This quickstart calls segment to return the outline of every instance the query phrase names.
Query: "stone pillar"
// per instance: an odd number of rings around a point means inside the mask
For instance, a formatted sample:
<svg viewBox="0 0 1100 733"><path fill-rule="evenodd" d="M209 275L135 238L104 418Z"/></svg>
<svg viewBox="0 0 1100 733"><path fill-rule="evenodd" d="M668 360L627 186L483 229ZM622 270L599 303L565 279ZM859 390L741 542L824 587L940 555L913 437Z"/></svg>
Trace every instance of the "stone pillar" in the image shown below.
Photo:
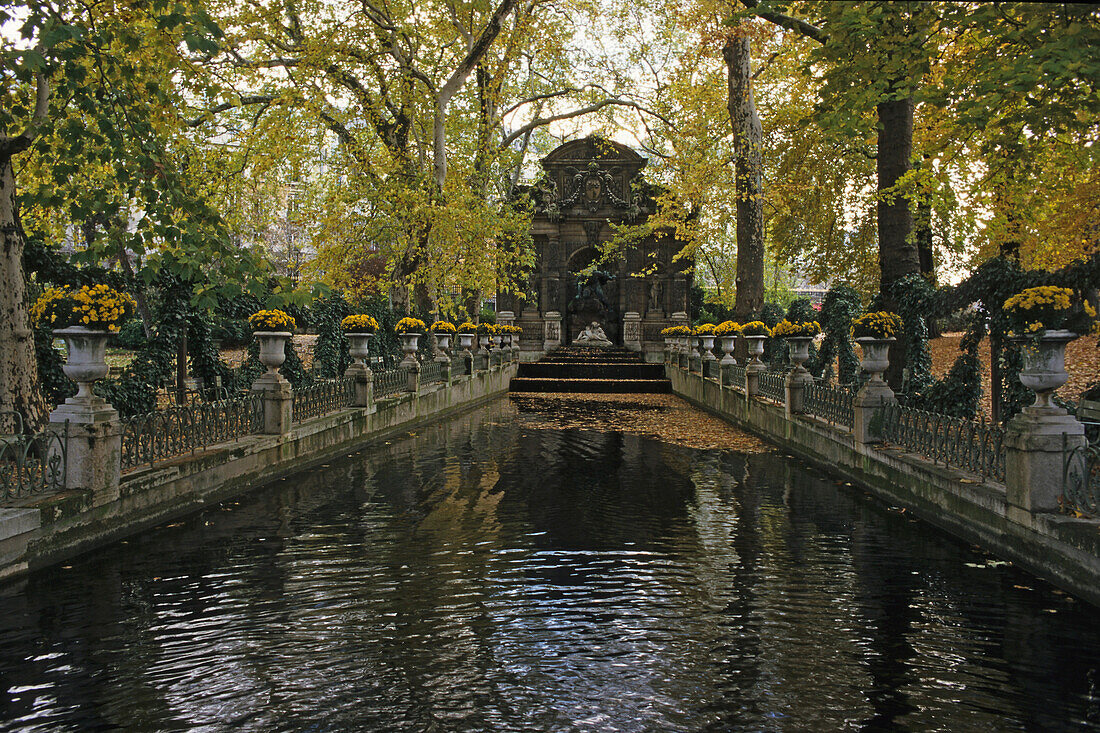
<svg viewBox="0 0 1100 733"><path fill-rule="evenodd" d="M562 343L561 331L562 317L560 311L547 311L544 316L544 341L543 350L547 353L560 347Z"/></svg>
<svg viewBox="0 0 1100 733"><path fill-rule="evenodd" d="M876 424L875 417L884 405L896 403L896 397L888 385L882 379L872 379L865 383L853 399L853 436L856 444L870 444L882 442L881 426Z"/></svg>
<svg viewBox="0 0 1100 733"><path fill-rule="evenodd" d="M509 310L500 310L497 315L497 323L501 325L510 325L514 324L515 318L514 312Z"/></svg>
<svg viewBox="0 0 1100 733"><path fill-rule="evenodd" d="M352 393L351 406L363 408L370 407L373 403L373 372L366 364L357 362L352 364L345 370L344 377L352 380Z"/></svg>
<svg viewBox="0 0 1100 733"><path fill-rule="evenodd" d="M50 413L50 429L58 433L65 447L65 488L91 490L93 505L97 506L118 500L121 464L121 440L122 426L117 411L100 397L91 393L87 396L71 397ZM55 442L50 441L50 453L60 449Z"/></svg>
<svg viewBox="0 0 1100 733"><path fill-rule="evenodd" d="M407 378L406 391L416 394L419 391L421 366L419 362L413 361L412 363L400 365L406 370Z"/></svg>
<svg viewBox="0 0 1100 733"><path fill-rule="evenodd" d="M286 435L290 430L293 418L293 390L288 380L277 371L269 371L255 380L252 385L252 392L260 395L263 402L264 418L263 434Z"/></svg>
<svg viewBox="0 0 1100 733"><path fill-rule="evenodd" d="M813 384L813 376L804 368L794 370L787 375L786 384L786 412L788 416L805 413L804 398L804 392L807 385Z"/></svg>
<svg viewBox="0 0 1100 733"><path fill-rule="evenodd" d="M759 384L760 374L766 371L766 366L759 361L753 360L748 363L745 368L746 384L746 398L753 398L759 394Z"/></svg>
<svg viewBox="0 0 1100 733"><path fill-rule="evenodd" d="M634 311L629 311L624 314L623 329L624 346L628 349L634 351L641 351L642 347L642 338L641 317L639 313Z"/></svg>
<svg viewBox="0 0 1100 733"><path fill-rule="evenodd" d="M1056 512L1060 509L1058 500L1062 493L1063 454L1086 445L1087 441L1082 423L1059 407L1031 405L1010 420L1005 428L1006 465L1005 470L1009 519L1030 525L1031 515L1040 512Z"/></svg>

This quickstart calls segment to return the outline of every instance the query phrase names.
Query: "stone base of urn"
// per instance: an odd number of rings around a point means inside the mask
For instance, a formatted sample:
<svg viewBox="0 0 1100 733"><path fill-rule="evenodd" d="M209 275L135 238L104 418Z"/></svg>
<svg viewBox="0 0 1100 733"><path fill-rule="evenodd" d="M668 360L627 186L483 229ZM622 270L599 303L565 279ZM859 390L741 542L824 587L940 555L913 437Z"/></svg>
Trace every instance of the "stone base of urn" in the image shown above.
<svg viewBox="0 0 1100 733"><path fill-rule="evenodd" d="M1084 425L1060 407L1033 406L1025 408L1005 425L1005 473L1009 518L1029 526L1032 514L1042 512L1056 512L1060 510L1059 498L1062 494L1063 456L1065 451L1071 451L1087 444Z"/></svg>
<svg viewBox="0 0 1100 733"><path fill-rule="evenodd" d="M65 468L65 488L91 490L93 497L93 505L97 506L118 500L119 494L122 425L117 411L100 397L92 395L78 402L71 398L51 412L49 417L51 429L59 433L66 445ZM51 442L51 451L57 449Z"/></svg>
<svg viewBox="0 0 1100 733"><path fill-rule="evenodd" d="M255 380L252 385L252 392L258 394L262 398L264 415L263 426L263 434L284 435L290 431L293 419L293 390L289 381L276 371L269 371Z"/></svg>
<svg viewBox="0 0 1100 733"><path fill-rule="evenodd" d="M372 412L375 408L373 398L373 372L366 364L357 362L350 365L344 372L344 376L352 381L351 407L369 408Z"/></svg>

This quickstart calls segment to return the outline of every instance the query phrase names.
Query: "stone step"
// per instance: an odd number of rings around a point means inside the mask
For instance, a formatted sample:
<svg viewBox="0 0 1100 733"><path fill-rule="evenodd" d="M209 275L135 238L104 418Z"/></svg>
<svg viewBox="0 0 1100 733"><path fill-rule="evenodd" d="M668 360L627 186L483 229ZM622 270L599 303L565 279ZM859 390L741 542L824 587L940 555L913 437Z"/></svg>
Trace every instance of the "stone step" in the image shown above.
<svg viewBox="0 0 1100 733"><path fill-rule="evenodd" d="M604 393L671 393L671 384L669 379L590 379L519 377L513 377L510 384L510 391L515 392Z"/></svg>
<svg viewBox="0 0 1100 733"><path fill-rule="evenodd" d="M520 364L518 368L517 377L605 379L663 379L665 375L664 366L660 364L648 364L635 362L607 363L576 362L572 363L536 362Z"/></svg>

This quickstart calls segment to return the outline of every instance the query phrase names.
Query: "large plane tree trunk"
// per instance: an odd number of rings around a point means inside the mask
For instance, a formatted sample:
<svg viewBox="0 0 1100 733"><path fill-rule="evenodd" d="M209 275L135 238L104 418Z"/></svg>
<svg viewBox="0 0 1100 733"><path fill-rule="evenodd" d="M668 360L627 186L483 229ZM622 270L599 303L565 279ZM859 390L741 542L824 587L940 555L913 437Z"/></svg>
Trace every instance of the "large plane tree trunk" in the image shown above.
<svg viewBox="0 0 1100 733"><path fill-rule="evenodd" d="M33 338L25 302L26 294L23 266L24 240L19 220L16 185L12 164L12 155L4 150L0 143L0 412L15 412L20 414L28 431L40 429L47 421L47 406L39 390L37 366Z"/></svg>
<svg viewBox="0 0 1100 733"><path fill-rule="evenodd" d="M735 167L737 202L736 221L737 260L735 318L742 321L760 310L764 301L763 177L762 144L762 126L754 101L751 84L751 48L749 36L740 34L729 37L723 49L728 77L728 109L735 141Z"/></svg>

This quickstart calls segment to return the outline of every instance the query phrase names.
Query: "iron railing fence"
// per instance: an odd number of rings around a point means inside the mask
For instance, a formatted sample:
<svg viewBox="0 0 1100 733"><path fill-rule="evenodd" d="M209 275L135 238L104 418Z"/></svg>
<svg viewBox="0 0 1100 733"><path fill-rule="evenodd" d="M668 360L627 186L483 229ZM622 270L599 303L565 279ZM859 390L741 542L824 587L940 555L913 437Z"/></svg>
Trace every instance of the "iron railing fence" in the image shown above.
<svg viewBox="0 0 1100 733"><path fill-rule="evenodd" d="M1062 499L1064 509L1095 517L1100 515L1100 442L1090 442L1070 449L1065 435L1063 435L1063 471L1062 484L1063 488ZM1096 423L1086 422L1086 426L1096 426Z"/></svg>
<svg viewBox="0 0 1100 733"><path fill-rule="evenodd" d="M741 390L746 390L746 375L745 366L738 364L729 366L730 381L732 386Z"/></svg>
<svg viewBox="0 0 1100 733"><path fill-rule="evenodd" d="M69 426L68 420L61 426L52 426L38 433L30 434L23 433L23 424L20 414L12 412L0 413L0 464L0 499L7 500L50 491L59 491L65 488Z"/></svg>
<svg viewBox="0 0 1100 733"><path fill-rule="evenodd" d="M886 404L882 411L882 436L886 442L924 456L936 463L966 470L1004 483L1005 478L1005 459L1004 430L1001 426L928 412L895 404Z"/></svg>
<svg viewBox="0 0 1100 733"><path fill-rule="evenodd" d="M374 373L373 390L375 399L382 398L403 392L407 389L408 377L408 373L406 369L396 368Z"/></svg>
<svg viewBox="0 0 1100 733"><path fill-rule="evenodd" d="M262 431L264 422L263 401L259 394L251 394L234 399L180 405L123 419L121 466L124 472L142 465L154 466L156 462L199 450L213 444L235 440L240 437Z"/></svg>
<svg viewBox="0 0 1100 733"><path fill-rule="evenodd" d="M342 378L321 380L294 390L292 412L292 418L295 423L321 416L347 407L352 401L353 380L348 378Z"/></svg>
<svg viewBox="0 0 1100 733"><path fill-rule="evenodd" d="M420 384L428 384L441 381L442 377L442 364L432 359L430 359L423 362L421 366L420 379Z"/></svg>
<svg viewBox="0 0 1100 733"><path fill-rule="evenodd" d="M759 381L759 395L780 403L785 403L786 399L786 374L783 372L771 371L760 372Z"/></svg>
<svg viewBox="0 0 1100 733"><path fill-rule="evenodd" d="M803 393L803 407L807 413L833 424L851 429L854 421L854 411L853 404L854 392L846 388L831 386L826 384L812 383L805 386Z"/></svg>

